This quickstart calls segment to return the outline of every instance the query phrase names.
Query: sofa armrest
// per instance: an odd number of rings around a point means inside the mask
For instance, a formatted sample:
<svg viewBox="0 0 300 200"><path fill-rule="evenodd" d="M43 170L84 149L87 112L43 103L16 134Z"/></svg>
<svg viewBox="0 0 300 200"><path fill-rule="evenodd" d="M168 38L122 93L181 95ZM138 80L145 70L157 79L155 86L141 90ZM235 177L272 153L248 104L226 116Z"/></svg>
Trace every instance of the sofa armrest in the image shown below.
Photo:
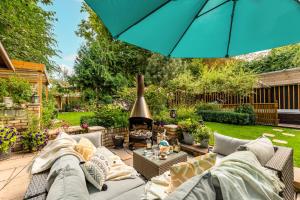
<svg viewBox="0 0 300 200"><path fill-rule="evenodd" d="M274 156L269 160L265 166L265 167L270 169L276 171L280 180L284 183L285 187L282 193L282 197L283 196L285 200L293 200L294 198L294 193L293 182L294 178L293 163L293 149L285 147L277 147L277 149Z"/></svg>

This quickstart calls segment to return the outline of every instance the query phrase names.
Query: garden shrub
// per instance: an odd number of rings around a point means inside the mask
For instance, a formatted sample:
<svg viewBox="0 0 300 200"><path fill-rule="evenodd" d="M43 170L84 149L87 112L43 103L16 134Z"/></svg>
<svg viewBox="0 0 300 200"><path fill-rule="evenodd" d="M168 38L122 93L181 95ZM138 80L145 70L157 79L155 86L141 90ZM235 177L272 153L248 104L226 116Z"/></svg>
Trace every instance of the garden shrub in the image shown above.
<svg viewBox="0 0 300 200"><path fill-rule="evenodd" d="M249 104L243 104L241 105L237 107L236 107L234 111L238 113L244 113L249 114L250 125L251 123L252 125L255 124L256 120L256 116L253 106Z"/></svg>
<svg viewBox="0 0 300 200"><path fill-rule="evenodd" d="M29 115L29 119L28 129L24 132L22 133L21 138L21 142L24 150L30 151L30 152L34 151L39 150L44 147L47 143L48 139L47 132L45 131L41 131L39 128L39 120L36 116L32 115Z"/></svg>
<svg viewBox="0 0 300 200"><path fill-rule="evenodd" d="M90 126L96 126L94 125L102 126L108 128L123 127L127 127L128 123L129 113L125 111L119 106L111 104L106 104L108 105L103 105L95 112L95 116L89 117L85 116L81 117L81 124L86 123Z"/></svg>
<svg viewBox="0 0 300 200"><path fill-rule="evenodd" d="M167 109L162 110L160 113L154 115L154 121L158 124L162 125L169 124L176 124L180 121L185 120L190 118L191 119L195 121L199 121L201 118L202 120L201 116L197 115L195 108L196 107L190 106L190 107L181 105L183 106L176 107L178 108L176 110L177 116L175 119L170 117L170 111Z"/></svg>
<svg viewBox="0 0 300 200"><path fill-rule="evenodd" d="M55 107L55 101L54 99L49 97L48 101L43 100L43 105L41 121L41 127L44 128L51 128L52 124L52 120L56 118L57 118L58 114L57 109Z"/></svg>
<svg viewBox="0 0 300 200"><path fill-rule="evenodd" d="M85 123L89 125L87 126L96 126L100 125L100 121L99 123L97 119L95 116L81 116L80 121L80 125L84 124Z"/></svg>
<svg viewBox="0 0 300 200"><path fill-rule="evenodd" d="M246 113L229 112L223 111L217 111L205 110L201 110L197 112L199 113L197 114L201 115L204 121L215 122L232 124L243 125L247 125L251 124L250 119L250 115Z"/></svg>
<svg viewBox="0 0 300 200"><path fill-rule="evenodd" d="M155 124L158 125L173 124L174 124L178 121L175 119L170 117L170 111L166 109L163 110L159 113L154 115L153 118Z"/></svg>
<svg viewBox="0 0 300 200"><path fill-rule="evenodd" d="M189 118L195 121L199 121L201 118L201 116L197 115L197 113L195 107L191 106L186 106L182 105L177 108L177 119L176 117L177 121L179 121L184 120Z"/></svg>

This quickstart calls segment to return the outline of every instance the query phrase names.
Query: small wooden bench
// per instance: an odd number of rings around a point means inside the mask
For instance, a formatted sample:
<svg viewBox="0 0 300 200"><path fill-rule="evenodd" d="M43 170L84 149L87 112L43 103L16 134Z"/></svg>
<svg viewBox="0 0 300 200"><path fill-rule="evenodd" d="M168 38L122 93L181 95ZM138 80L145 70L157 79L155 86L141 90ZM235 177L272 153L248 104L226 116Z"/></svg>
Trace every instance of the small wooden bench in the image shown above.
<svg viewBox="0 0 300 200"><path fill-rule="evenodd" d="M200 148L199 146L193 145L180 144L180 146L181 150L189 153L193 154L193 156L197 156L204 155L209 152L208 148Z"/></svg>

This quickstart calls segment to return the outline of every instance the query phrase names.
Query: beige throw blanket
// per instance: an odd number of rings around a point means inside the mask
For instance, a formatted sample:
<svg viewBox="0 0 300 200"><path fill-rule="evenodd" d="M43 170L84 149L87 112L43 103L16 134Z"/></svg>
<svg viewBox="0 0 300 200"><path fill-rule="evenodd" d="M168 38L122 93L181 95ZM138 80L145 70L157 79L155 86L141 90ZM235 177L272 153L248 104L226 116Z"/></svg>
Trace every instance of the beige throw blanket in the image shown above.
<svg viewBox="0 0 300 200"><path fill-rule="evenodd" d="M119 156L114 155L109 157L110 168L108 173L107 180L116 181L125 179L136 178L138 175L137 171L132 167L127 165L121 160Z"/></svg>
<svg viewBox="0 0 300 200"><path fill-rule="evenodd" d="M73 155L77 157L80 161L83 160L82 156L74 150L74 148L77 143L74 139L71 138L68 134L64 133L60 133L58 137L54 140L49 142L45 148L44 146L44 148L40 154L33 162L31 170L31 173L34 174L42 172L51 168L52 165L56 160L62 156L67 155Z"/></svg>

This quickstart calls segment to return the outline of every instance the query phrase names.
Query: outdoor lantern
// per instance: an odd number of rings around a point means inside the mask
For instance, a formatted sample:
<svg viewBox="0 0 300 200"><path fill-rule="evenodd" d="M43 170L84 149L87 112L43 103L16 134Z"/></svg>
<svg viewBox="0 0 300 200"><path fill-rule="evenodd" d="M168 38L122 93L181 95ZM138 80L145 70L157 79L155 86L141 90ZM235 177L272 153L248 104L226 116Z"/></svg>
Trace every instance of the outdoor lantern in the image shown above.
<svg viewBox="0 0 300 200"><path fill-rule="evenodd" d="M32 103L37 103L35 104L39 103L39 96L37 94L33 94L32 97Z"/></svg>
<svg viewBox="0 0 300 200"><path fill-rule="evenodd" d="M177 116L177 114L176 109L170 109L170 117L172 118L176 118Z"/></svg>

